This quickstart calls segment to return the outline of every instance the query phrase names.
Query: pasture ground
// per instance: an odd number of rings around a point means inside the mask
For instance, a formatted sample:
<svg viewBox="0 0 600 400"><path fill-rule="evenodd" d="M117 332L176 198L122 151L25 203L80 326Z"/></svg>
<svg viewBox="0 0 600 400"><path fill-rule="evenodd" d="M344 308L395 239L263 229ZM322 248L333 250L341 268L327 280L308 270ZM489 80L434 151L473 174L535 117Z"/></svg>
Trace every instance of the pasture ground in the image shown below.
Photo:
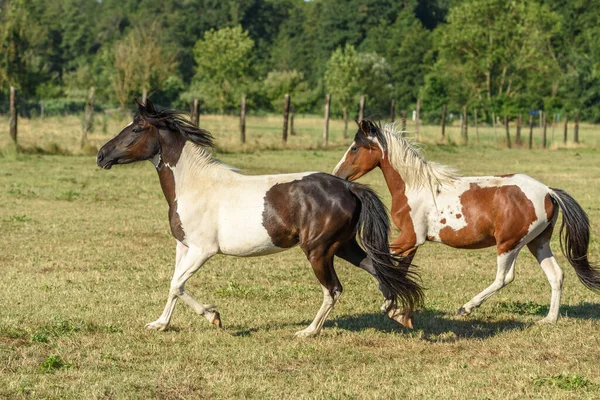
<svg viewBox="0 0 600 400"><path fill-rule="evenodd" d="M92 155L68 156L40 154L17 154L5 149L0 160L0 398L311 398L324 399L367 398L477 398L481 399L552 398L598 398L600 394L600 296L585 289L560 253L556 231L552 245L566 274L561 317L556 325L535 325L547 312L551 290L540 268L526 250L518 257L516 280L467 318L455 316L456 309L492 282L496 272L494 250L456 250L432 243L421 247L416 258L426 288L426 308L416 316L416 330L401 329L377 311L382 301L375 282L364 272L338 259L336 267L345 291L318 339L294 340L293 334L311 322L321 302L321 289L300 249L260 258L213 257L188 283L188 291L203 302L218 304L225 325L222 331L214 328L182 303L177 305L170 332L145 331L144 324L156 319L164 306L173 267L175 245L168 228L167 208L151 163L99 170ZM427 158L455 166L465 175L477 175L523 172L572 194L589 214L592 225L591 259L600 260L600 150L596 147L550 150L502 149L494 146L468 147L427 145ZM289 146L313 149L281 151L261 146L220 153L218 157L250 174L279 173L308 170L331 171L345 150L339 137L335 148L320 149L314 135L297 136ZM39 132L30 132L27 119L21 123L25 145L34 147L34 136L59 135L60 127L39 123ZM373 186L389 206L390 196L378 170L360 180ZM92 136L94 146L108 139L109 133ZM586 132L586 143L597 143L598 137ZM315 136L322 127L314 121ZM77 148L76 139L65 148ZM48 146L56 139L45 139Z"/></svg>

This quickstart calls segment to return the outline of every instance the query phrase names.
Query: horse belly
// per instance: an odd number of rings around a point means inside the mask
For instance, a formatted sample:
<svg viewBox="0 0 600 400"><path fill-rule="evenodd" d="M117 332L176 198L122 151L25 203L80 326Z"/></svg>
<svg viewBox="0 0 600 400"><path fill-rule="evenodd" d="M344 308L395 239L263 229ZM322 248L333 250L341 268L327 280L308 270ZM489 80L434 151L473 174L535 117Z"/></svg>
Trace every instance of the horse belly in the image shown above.
<svg viewBox="0 0 600 400"><path fill-rule="evenodd" d="M249 202L247 198L242 206L239 204L234 207L230 205L221 207L219 211L219 217L218 236L220 252L224 254L238 256L258 256L272 254L280 252L286 249L275 246L263 224L264 201L262 197Z"/></svg>

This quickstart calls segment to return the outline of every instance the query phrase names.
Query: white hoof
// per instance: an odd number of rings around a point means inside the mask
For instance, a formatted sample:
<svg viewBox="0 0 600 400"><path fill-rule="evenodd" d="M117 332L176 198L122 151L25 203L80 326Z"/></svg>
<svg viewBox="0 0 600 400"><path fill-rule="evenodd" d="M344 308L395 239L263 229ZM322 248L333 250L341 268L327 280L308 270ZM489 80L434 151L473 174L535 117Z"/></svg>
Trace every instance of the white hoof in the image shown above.
<svg viewBox="0 0 600 400"><path fill-rule="evenodd" d="M296 332L295 335L296 338L308 338L317 336L319 333L319 331L314 330L310 328L306 328L306 329Z"/></svg>
<svg viewBox="0 0 600 400"><path fill-rule="evenodd" d="M160 331L164 331L168 328L168 324L165 323L159 320L156 320L156 321L148 323L145 326L146 329Z"/></svg>

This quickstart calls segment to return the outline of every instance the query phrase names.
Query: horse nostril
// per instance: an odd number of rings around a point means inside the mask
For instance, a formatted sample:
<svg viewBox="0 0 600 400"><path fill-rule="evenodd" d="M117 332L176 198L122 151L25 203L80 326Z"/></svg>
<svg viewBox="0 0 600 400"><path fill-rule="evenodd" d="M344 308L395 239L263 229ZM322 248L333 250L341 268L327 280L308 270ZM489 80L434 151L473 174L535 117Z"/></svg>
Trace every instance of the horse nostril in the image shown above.
<svg viewBox="0 0 600 400"><path fill-rule="evenodd" d="M104 154L102 150L101 149L98 153L97 158L97 163L100 163L104 158Z"/></svg>

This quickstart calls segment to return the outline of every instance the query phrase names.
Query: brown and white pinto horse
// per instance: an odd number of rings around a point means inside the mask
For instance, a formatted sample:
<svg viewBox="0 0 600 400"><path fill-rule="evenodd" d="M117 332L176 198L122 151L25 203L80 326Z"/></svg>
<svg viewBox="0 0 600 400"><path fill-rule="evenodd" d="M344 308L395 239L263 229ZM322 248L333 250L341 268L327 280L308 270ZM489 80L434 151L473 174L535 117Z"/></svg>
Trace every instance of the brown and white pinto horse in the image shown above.
<svg viewBox="0 0 600 400"><path fill-rule="evenodd" d="M561 248L583 284L596 292L600 291L600 270L589 263L587 256L590 234L589 222L586 214L575 200L563 190L551 188L528 176L520 174L512 175L476 177L460 177L451 168L425 160L417 149L398 132L393 124L378 126L369 120L362 120L353 142L332 173L337 176L352 181L359 178L376 167L380 167L392 196L391 218L401 233L391 246L393 251L407 257L411 262L418 248L426 241L439 242L455 248L474 249L497 246L497 272L495 281L458 310L459 315L468 315L484 301L514 279L515 261L520 250L526 245L537 260L548 278L552 291L549 313L541 322L555 322L558 318L563 279L563 273L550 250L550 240L560 209L563 213L563 223L561 229ZM407 313L406 318L411 319L411 314Z"/></svg>
<svg viewBox="0 0 600 400"><path fill-rule="evenodd" d="M172 110L156 110L151 102L144 104L138 104L138 111L132 122L98 151L97 164L103 168L145 160L152 160L158 173L162 189L168 203L171 231L177 241L175 269L165 309L157 320L146 325L148 329L165 330L169 325L176 302L179 298L211 323L221 326L220 316L214 306L201 304L184 290L185 283L208 259L217 253L242 257L272 254L299 245L306 255L323 290L323 304L310 326L296 334L299 338L317 335L342 291L333 263L334 254L371 273L378 281L391 310L399 300L408 310L421 303L423 295L420 286L407 274L408 264L401 258L390 253L388 238L389 220L384 206L375 193L363 185L348 182L325 173L306 173L260 176L241 175L212 157L209 150L214 145L210 132L200 129L181 117L180 113ZM366 252L356 243L357 231Z"/></svg>

